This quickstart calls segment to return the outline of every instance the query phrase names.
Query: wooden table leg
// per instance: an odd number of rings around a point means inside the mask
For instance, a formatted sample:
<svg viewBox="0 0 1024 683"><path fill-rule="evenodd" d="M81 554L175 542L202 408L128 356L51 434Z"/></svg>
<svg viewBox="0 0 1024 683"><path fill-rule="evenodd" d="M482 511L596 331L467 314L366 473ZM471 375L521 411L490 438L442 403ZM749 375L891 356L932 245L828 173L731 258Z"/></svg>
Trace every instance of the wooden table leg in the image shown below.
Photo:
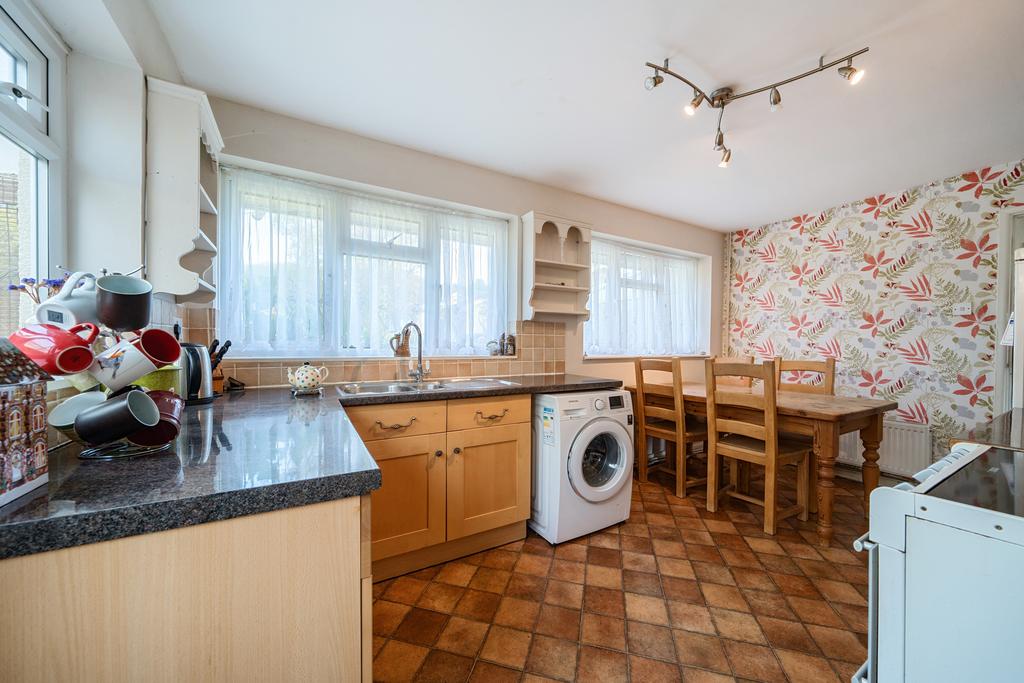
<svg viewBox="0 0 1024 683"><path fill-rule="evenodd" d="M818 466L817 496L818 504L818 524L817 528L819 545L826 548L830 545L833 535L832 519L834 496L834 463L839 450L839 428L837 423L829 422L819 422L815 424L814 450Z"/></svg>
<svg viewBox="0 0 1024 683"><path fill-rule="evenodd" d="M869 514L870 498L871 492L878 486L880 474L877 462L879 458L879 448L883 432L882 414L878 414L872 417L867 427L861 430L860 434L864 449L863 454L864 462L862 468L862 476L864 492L864 504L865 516Z"/></svg>

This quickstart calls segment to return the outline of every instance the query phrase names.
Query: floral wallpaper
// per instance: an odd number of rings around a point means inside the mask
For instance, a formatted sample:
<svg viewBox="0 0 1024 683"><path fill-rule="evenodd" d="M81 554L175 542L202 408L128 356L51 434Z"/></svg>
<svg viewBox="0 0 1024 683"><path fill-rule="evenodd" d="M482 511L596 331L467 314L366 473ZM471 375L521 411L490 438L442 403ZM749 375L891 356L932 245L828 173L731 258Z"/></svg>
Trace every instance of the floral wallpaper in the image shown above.
<svg viewBox="0 0 1024 683"><path fill-rule="evenodd" d="M754 229L739 230L731 235L728 334L730 351L766 358L836 357L838 394L878 397L898 401L897 419L930 425L936 444L991 417L995 352L1001 330L997 330L995 305L1000 211L1024 206L1024 165L1023 161L1005 166L987 167L896 193L869 197L813 215L805 214Z"/></svg>

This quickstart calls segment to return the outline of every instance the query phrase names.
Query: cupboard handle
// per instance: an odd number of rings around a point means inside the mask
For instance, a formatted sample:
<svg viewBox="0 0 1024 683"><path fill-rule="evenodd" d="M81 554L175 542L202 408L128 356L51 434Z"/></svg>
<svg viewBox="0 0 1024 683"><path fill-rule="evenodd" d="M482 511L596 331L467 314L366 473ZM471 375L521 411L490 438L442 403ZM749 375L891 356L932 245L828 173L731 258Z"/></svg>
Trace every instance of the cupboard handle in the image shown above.
<svg viewBox="0 0 1024 683"><path fill-rule="evenodd" d="M454 447L456 448L453 448L452 453L454 455L460 454L462 451L462 449L458 447Z"/></svg>
<svg viewBox="0 0 1024 683"><path fill-rule="evenodd" d="M482 420L491 421L499 420L505 416L509 413L509 409L505 408L500 414L493 414L486 416L479 410L476 411L476 415L480 417Z"/></svg>
<svg viewBox="0 0 1024 683"><path fill-rule="evenodd" d="M443 451L441 450L436 450L434 454L436 456L435 457L439 458L443 456Z"/></svg>
<svg viewBox="0 0 1024 683"><path fill-rule="evenodd" d="M412 416L407 424L396 423L389 425L385 425L382 421L378 420L374 423L380 428L386 430L398 430L405 429L411 426L418 418L414 416Z"/></svg>

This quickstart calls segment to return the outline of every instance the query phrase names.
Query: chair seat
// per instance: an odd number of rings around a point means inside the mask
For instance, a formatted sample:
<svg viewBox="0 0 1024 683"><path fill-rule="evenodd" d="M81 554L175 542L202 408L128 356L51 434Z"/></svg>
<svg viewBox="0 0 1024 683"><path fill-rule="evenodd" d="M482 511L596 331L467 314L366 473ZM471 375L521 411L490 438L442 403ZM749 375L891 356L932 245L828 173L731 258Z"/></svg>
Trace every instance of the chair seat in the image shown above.
<svg viewBox="0 0 1024 683"><path fill-rule="evenodd" d="M674 441L677 437L677 432L675 424L671 422L662 420L648 420L644 426L647 436ZM706 425L696 425L697 429L689 430L683 435L686 442L701 441L705 441L707 437Z"/></svg>
<svg viewBox="0 0 1024 683"><path fill-rule="evenodd" d="M765 455L764 441L736 434L730 434L720 438L717 443L725 456L736 457L753 462L764 461ZM778 460L782 465L798 461L811 450L811 443L780 436L779 441Z"/></svg>

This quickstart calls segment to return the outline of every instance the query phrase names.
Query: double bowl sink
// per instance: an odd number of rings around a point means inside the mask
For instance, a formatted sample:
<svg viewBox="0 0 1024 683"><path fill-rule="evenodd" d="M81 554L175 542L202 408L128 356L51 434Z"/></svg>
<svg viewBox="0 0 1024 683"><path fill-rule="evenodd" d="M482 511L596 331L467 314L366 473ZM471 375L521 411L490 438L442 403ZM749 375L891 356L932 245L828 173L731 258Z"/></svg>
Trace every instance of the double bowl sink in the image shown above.
<svg viewBox="0 0 1024 683"><path fill-rule="evenodd" d="M407 380L372 381L344 384L338 388L343 395L377 395L419 393L443 390L451 391L482 390L519 386L520 383L510 380L494 378L472 378L468 379L438 380L417 381Z"/></svg>

